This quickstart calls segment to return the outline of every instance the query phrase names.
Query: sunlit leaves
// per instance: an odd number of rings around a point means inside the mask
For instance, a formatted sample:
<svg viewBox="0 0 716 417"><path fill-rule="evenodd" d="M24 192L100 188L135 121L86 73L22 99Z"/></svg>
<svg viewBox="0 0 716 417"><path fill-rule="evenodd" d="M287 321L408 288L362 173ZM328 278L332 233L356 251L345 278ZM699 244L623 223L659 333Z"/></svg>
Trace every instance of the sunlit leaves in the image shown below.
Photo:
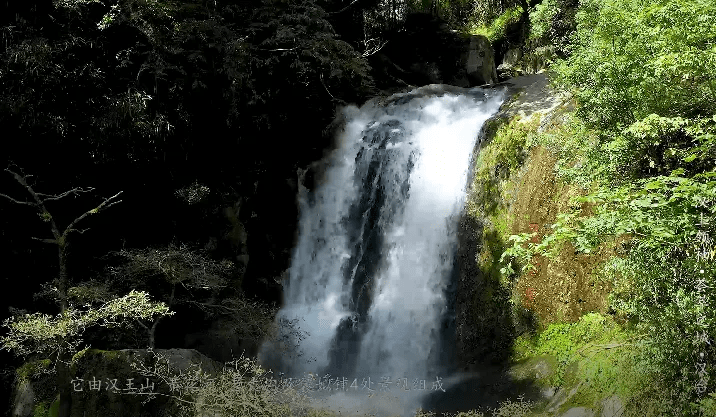
<svg viewBox="0 0 716 417"><path fill-rule="evenodd" d="M37 353L49 354L68 344L75 349L80 341L79 339L87 328L94 325L109 327L132 324L135 319L150 319L157 315L162 316L174 315L164 303L155 303L150 301L146 293L132 291L127 295L108 302L98 308L91 308L84 310L69 309L63 313L53 316L41 313L27 314L23 316L12 317L4 321L3 325L9 329L8 334L2 338L2 348L22 356Z"/></svg>
<svg viewBox="0 0 716 417"><path fill-rule="evenodd" d="M559 72L569 84L578 87L577 95L583 105L580 113L591 123L605 129L623 128L653 112L665 117L685 116L714 111L714 91L716 75L716 51L713 46L716 36L712 25L694 27L694 22L700 20L711 22L716 19L716 5L698 0L685 0L676 2L652 1L647 6L638 1L588 1L583 3L577 16L578 24L576 52L559 68Z"/></svg>

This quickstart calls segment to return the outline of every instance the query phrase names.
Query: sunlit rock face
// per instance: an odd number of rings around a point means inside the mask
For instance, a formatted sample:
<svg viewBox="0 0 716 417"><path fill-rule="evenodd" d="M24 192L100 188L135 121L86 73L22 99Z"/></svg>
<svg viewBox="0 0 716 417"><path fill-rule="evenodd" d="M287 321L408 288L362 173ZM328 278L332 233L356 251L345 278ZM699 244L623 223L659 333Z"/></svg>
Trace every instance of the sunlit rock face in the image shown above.
<svg viewBox="0 0 716 417"><path fill-rule="evenodd" d="M497 111L502 101L502 92L433 84L387 98L371 100L360 108L351 105L343 109L345 123L317 187L311 191L301 186L299 235L284 291L283 307L276 320L296 326L285 326L278 343L265 343L258 354L262 365L293 379L317 375L324 388L314 392L314 398L324 401L331 407L411 416L428 393L444 388L439 381L454 368L454 309L458 218L464 202L467 177L477 137L484 122Z"/></svg>

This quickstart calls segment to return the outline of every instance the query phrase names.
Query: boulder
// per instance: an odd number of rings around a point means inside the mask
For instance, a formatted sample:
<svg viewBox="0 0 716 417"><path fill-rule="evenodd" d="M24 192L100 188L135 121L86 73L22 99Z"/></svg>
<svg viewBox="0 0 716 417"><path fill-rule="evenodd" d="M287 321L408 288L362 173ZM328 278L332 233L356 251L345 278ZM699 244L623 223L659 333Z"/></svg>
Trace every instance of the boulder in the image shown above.
<svg viewBox="0 0 716 417"><path fill-rule="evenodd" d="M469 86L476 86L488 84L493 84L497 82L497 74L495 64L494 52L489 41L485 36L479 35L472 35L468 37L467 50L463 53L462 60L464 62L466 75L469 82Z"/></svg>
<svg viewBox="0 0 716 417"><path fill-rule="evenodd" d="M511 48L505 53L502 64L508 65L513 67L518 65L522 56L522 51L518 48Z"/></svg>
<svg viewBox="0 0 716 417"><path fill-rule="evenodd" d="M419 77L425 80L430 84L435 84L442 83L441 71L440 70L435 62L428 62L425 61L421 62L415 62L408 68L412 71Z"/></svg>
<svg viewBox="0 0 716 417"><path fill-rule="evenodd" d="M518 76L523 75L522 64L521 66L522 53L519 48L511 48L506 51L502 61L497 68L498 80L503 81Z"/></svg>
<svg viewBox="0 0 716 417"><path fill-rule="evenodd" d="M156 349L152 352L145 349L130 349L115 351L107 351L90 349L76 356L72 366L73 384L71 417L98 416L112 417L129 416L143 417L156 416L175 416L178 411L166 396L172 393L171 388L167 382L145 377L131 367L131 363L141 363L150 369L158 365L153 353L165 356L167 362L174 372L186 372L200 367L203 371L216 376L224 365L210 359L193 349ZM155 392L161 394L145 404L142 403L148 399L147 392ZM143 386L145 394L141 394Z"/></svg>
<svg viewBox="0 0 716 417"><path fill-rule="evenodd" d="M522 69L518 67L509 64L503 63L497 67L498 80L503 81L515 77L522 76L524 73Z"/></svg>
<svg viewBox="0 0 716 417"><path fill-rule="evenodd" d="M176 406L165 397L171 393L171 388L167 382L145 377L131 367L131 363L141 363L150 369L158 365L153 353L159 354L166 358L169 367L175 372L185 372L200 368L208 374L217 375L224 365L212 360L193 349L157 349L152 352L145 349L130 349L115 351L106 351L90 349L74 360L72 371L74 380L71 417L82 417L86 415L100 415L108 417L118 416L172 416L177 414ZM148 396L132 393L131 388L140 389L144 387L152 387L151 391L162 394L143 405ZM101 381L102 385L96 390L91 389L91 381ZM116 386L111 384L116 379ZM78 391L77 385L83 390Z"/></svg>
<svg viewBox="0 0 716 417"><path fill-rule="evenodd" d="M35 405L36 397L34 390L30 381L28 380L21 380L14 391L11 413L11 417L29 417L33 415Z"/></svg>

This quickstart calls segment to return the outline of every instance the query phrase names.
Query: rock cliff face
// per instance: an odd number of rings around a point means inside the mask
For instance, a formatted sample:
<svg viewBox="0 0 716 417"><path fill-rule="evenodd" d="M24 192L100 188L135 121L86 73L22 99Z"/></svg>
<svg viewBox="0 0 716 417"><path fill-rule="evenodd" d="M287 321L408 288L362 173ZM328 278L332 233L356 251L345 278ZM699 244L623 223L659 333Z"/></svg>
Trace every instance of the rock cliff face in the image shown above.
<svg viewBox="0 0 716 417"><path fill-rule="evenodd" d="M488 219L469 214L466 210L460 221L459 233L458 262L460 277L456 299L458 361L464 369L474 370L477 363L479 367L487 363L505 364L509 356L508 346L513 342L516 332L508 303L513 295L484 271L476 260L485 259L485 257L498 259L504 248L492 247L486 240L490 233L494 233ZM563 103L564 97L549 88L546 73L528 76L517 77L495 85L498 88L507 88L507 96L499 111L484 127L473 153L475 163L480 152L486 150L495 133L493 126L504 123L516 115L528 121L533 117L548 120L556 107ZM468 192L471 196L482 194L484 199L485 190L476 190L472 182L473 172L471 176ZM506 202L496 200L486 204L501 205ZM470 169L477 169L475 164Z"/></svg>

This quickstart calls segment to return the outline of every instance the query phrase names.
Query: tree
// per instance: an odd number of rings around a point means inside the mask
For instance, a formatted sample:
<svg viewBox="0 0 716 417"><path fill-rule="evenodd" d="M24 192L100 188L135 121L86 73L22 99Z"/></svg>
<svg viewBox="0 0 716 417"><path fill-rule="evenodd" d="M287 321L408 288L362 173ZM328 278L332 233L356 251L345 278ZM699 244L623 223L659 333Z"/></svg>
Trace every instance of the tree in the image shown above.
<svg viewBox="0 0 716 417"><path fill-rule="evenodd" d="M24 346L28 344L34 345L35 349L56 355L57 382L60 395L59 417L69 417L71 404L70 389L70 372L69 365L72 351L78 346L71 341L80 336L86 326L99 323L115 325L114 318L130 315L149 316L155 314L168 314L168 309L151 304L144 298L136 298L132 293L124 299L116 300L102 308L81 313L68 305L68 292L70 281L67 269L67 255L68 239L71 233L83 233L89 229L77 229L77 224L89 216L98 213L120 202L117 198L122 192L104 199L100 204L77 217L62 231L46 207L46 202L57 201L72 195L76 196L93 191L94 188L74 188L59 194L48 194L36 192L28 180L32 175L22 175L8 168L4 169L32 196L32 201L19 200L2 193L0 195L14 203L33 207L43 221L49 223L53 239L32 237L33 239L58 246L59 277L55 280L56 294L61 313L54 319L44 314L27 315L22 319L11 319L4 324L11 329L10 335L3 339L3 348L17 352L23 355L33 351Z"/></svg>
<svg viewBox="0 0 716 417"><path fill-rule="evenodd" d="M231 282L231 276L234 266L230 261L215 262L200 251L194 250L185 245L170 244L168 247L124 250L114 253L123 259L121 265L108 267L109 277L106 284L90 284L85 287L100 290L88 295L87 299L99 299L96 294L101 291L107 294L117 294L125 292L127 288L135 288L144 290L162 300L170 307L185 308L192 311L192 317L203 316L208 319L223 318L241 339L251 339L258 343L268 339L276 338L276 326L273 321L277 312L277 308L247 299L236 291ZM155 348L156 333L161 317L156 317L149 325L137 320L140 326L146 330L150 347ZM104 291L104 285L109 288ZM282 328L287 326L281 323Z"/></svg>
<svg viewBox="0 0 716 417"><path fill-rule="evenodd" d="M134 288L141 288L164 295L165 301L170 308L176 304L200 308L204 313L227 312L233 311L226 303L217 301L219 292L228 286L228 277L233 266L230 262L217 263L183 245L170 245L166 248L124 250L114 253L125 259L122 266L108 268L113 286L121 292L127 287ZM155 348L156 330L163 316L158 316L148 325L137 319L138 324L146 330L150 348Z"/></svg>

